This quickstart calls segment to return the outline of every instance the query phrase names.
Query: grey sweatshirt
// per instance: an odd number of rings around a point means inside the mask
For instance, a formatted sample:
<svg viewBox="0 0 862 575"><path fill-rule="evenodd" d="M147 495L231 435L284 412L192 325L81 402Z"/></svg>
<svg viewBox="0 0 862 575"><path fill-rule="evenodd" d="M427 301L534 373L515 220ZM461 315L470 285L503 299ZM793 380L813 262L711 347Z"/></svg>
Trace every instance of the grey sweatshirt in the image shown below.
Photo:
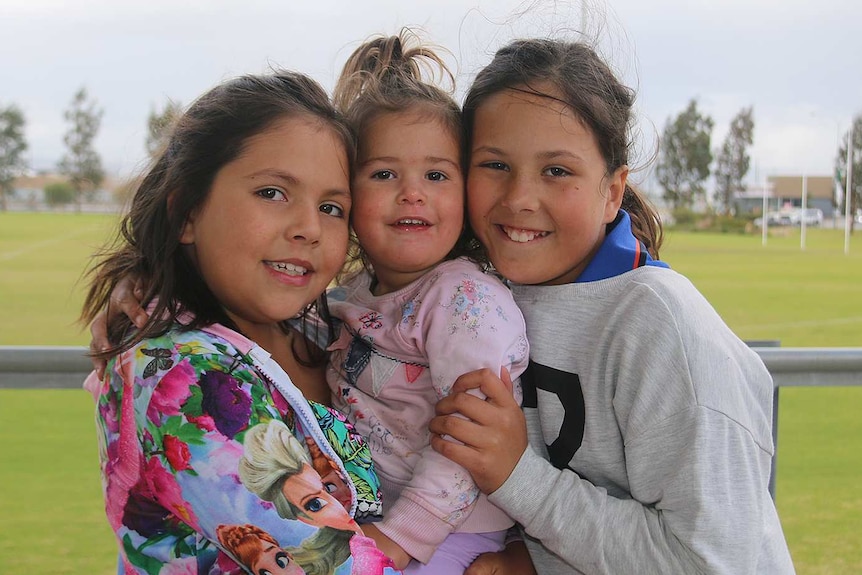
<svg viewBox="0 0 862 575"><path fill-rule="evenodd" d="M758 356L733 334L689 280L668 268L642 267L607 280L548 287L515 286L512 291L525 316L532 364L523 378L530 444L508 480L489 499L522 524L539 574L786 574L794 571L778 516L767 489L773 448L770 431L773 381Z"/></svg>

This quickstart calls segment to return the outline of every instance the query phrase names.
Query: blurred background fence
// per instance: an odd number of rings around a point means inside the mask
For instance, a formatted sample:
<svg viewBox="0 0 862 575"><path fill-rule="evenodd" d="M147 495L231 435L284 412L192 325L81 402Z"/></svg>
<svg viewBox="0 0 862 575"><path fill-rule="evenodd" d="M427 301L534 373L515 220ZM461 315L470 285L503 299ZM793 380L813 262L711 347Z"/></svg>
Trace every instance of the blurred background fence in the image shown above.
<svg viewBox="0 0 862 575"><path fill-rule="evenodd" d="M862 348L780 348L777 341L750 341L749 343L760 356L772 375L774 384L773 409L773 442L776 447L770 484L770 491L774 498L777 473L779 392L782 387L819 386L862 386ZM91 364L86 355L87 348L75 346L0 346L0 388L31 389L49 389L80 388L85 377L91 370Z"/></svg>

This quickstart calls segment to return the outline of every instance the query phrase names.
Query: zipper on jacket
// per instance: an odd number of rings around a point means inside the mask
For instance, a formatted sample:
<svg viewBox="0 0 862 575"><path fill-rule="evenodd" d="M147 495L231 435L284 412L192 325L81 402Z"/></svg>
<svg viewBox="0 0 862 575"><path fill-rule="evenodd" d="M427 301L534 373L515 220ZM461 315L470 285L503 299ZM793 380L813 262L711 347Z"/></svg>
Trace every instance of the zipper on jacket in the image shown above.
<svg viewBox="0 0 862 575"><path fill-rule="evenodd" d="M316 417L302 392L293 383L289 376L278 363L274 361L269 353L259 346L254 345L248 353L255 362L255 366L260 372L284 397L306 424L306 431L310 431L318 446L334 461L338 464L339 470L349 486L351 494L351 503L350 516L354 518L358 502L358 497L354 483L347 472L341 459L325 437Z"/></svg>

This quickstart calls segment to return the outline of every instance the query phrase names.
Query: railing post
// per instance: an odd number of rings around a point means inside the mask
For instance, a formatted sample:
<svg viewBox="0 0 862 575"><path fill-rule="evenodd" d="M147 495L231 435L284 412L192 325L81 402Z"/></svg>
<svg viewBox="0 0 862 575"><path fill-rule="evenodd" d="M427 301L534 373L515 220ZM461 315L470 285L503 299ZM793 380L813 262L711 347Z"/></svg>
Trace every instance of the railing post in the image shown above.
<svg viewBox="0 0 862 575"><path fill-rule="evenodd" d="M778 421L779 399L779 386L774 386L773 393L772 426L773 454L771 462L771 467L768 488L774 502L776 498L777 459L778 451ZM752 348L764 347L773 348L780 347L780 340L752 340L744 342Z"/></svg>
<svg viewBox="0 0 862 575"><path fill-rule="evenodd" d="M779 394L780 388L776 385L773 390L773 403L772 422L773 452L769 482L768 486L769 492L774 502L776 498L777 463L778 447L778 422Z"/></svg>

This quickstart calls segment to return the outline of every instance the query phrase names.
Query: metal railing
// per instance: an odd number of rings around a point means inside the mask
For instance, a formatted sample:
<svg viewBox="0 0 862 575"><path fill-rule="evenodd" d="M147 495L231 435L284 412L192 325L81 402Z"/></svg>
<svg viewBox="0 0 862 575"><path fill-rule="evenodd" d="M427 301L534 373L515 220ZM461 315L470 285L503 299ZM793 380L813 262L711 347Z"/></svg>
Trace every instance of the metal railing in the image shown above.
<svg viewBox="0 0 862 575"><path fill-rule="evenodd" d="M771 373L774 381L773 414L773 441L776 446L769 489L774 498L777 457L778 417L778 400L780 388L785 387L816 386L862 386L862 348L786 348L776 347L777 341L748 342L760 356ZM80 388L85 377L91 370L91 362L86 356L87 349L83 347L52 347L0 346L0 388Z"/></svg>

